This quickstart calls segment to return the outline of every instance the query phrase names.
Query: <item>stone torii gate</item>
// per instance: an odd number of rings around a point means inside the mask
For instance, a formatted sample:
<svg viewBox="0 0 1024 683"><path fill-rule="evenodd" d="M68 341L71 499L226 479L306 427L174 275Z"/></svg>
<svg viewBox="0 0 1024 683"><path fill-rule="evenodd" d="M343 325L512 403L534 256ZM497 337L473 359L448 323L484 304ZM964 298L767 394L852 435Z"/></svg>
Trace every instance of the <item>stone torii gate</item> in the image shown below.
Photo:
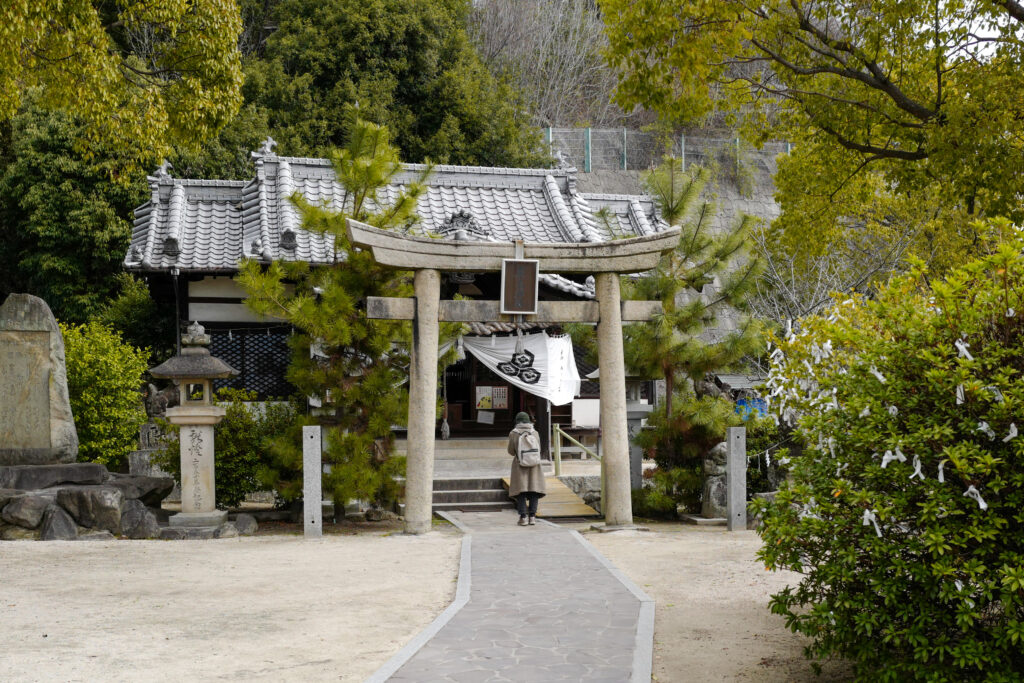
<svg viewBox="0 0 1024 683"><path fill-rule="evenodd" d="M408 419L405 533L420 534L431 529L439 322L501 322L499 301L440 301L440 272L499 272L505 259L521 258L538 260L541 272L595 274L596 302L538 302L538 313L524 317L533 322L597 322L600 381L600 418L603 438L606 491L602 506L607 526L630 526L632 522L622 323L648 320L661 310L661 301L621 301L618 274L643 272L655 268L661 256L678 244L679 229L636 238L597 243L553 244L532 244L435 239L404 235L379 229L350 219L347 226L351 244L368 249L379 264L414 272L414 298L371 297L366 305L369 318L413 320Z"/></svg>

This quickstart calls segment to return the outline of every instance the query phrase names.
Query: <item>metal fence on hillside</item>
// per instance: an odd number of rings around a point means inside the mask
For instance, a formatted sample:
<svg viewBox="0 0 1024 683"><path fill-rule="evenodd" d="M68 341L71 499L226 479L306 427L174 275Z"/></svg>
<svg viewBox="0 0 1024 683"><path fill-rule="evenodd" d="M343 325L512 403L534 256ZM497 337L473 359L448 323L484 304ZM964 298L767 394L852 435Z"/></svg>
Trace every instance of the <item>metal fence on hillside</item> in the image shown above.
<svg viewBox="0 0 1024 683"><path fill-rule="evenodd" d="M682 159L685 168L691 165L737 167L750 164L774 174L776 156L791 152L791 145L786 142L770 142L757 149L739 138L709 138L680 135L670 137L647 132L625 129L567 128L544 128L544 138L553 156L561 155L566 163L585 173L600 170L646 170L655 167L666 154Z"/></svg>

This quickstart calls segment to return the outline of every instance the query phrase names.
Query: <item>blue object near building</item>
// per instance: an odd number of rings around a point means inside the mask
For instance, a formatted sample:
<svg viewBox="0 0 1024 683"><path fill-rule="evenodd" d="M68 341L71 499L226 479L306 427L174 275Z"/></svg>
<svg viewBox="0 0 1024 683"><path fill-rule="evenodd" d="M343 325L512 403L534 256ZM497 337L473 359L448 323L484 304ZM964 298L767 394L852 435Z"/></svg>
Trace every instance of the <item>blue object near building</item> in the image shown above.
<svg viewBox="0 0 1024 683"><path fill-rule="evenodd" d="M767 415L767 404L764 398L754 398L748 399L744 398L736 401L735 411L746 421L752 416L759 418Z"/></svg>

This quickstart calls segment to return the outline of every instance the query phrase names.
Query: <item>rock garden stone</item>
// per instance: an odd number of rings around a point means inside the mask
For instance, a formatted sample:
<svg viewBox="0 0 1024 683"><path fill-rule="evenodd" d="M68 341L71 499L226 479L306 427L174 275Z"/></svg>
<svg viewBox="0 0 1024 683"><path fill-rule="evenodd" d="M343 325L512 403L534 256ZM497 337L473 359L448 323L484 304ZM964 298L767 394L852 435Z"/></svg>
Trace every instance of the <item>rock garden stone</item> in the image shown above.
<svg viewBox="0 0 1024 683"><path fill-rule="evenodd" d="M83 530L78 535L77 540L82 541L100 541L115 540L115 536L110 531L104 530Z"/></svg>
<svg viewBox="0 0 1024 683"><path fill-rule="evenodd" d="M0 307L0 374L4 385L0 395L0 465L31 465L74 462L77 454L78 440L68 395L63 338L52 312L42 299L26 294L11 294Z"/></svg>
<svg viewBox="0 0 1024 683"><path fill-rule="evenodd" d="M40 536L39 529L28 529L17 526L8 526L0 530L0 540L8 541L25 540L38 540Z"/></svg>
<svg viewBox="0 0 1024 683"><path fill-rule="evenodd" d="M158 506L174 487L174 479L167 477L158 477L118 474L112 473L106 483L121 490L125 499L138 499L144 504L150 506Z"/></svg>
<svg viewBox="0 0 1024 683"><path fill-rule="evenodd" d="M159 525L156 517L153 513L142 501L134 499L125 501L121 518L121 535L133 539L157 538L160 532Z"/></svg>
<svg viewBox="0 0 1024 683"><path fill-rule="evenodd" d="M378 508L370 508L365 511L365 517L366 521L375 522L390 520L395 520L399 517L393 512Z"/></svg>
<svg viewBox="0 0 1024 683"><path fill-rule="evenodd" d="M106 480L108 473L105 465L93 463L72 463L68 464L24 466L0 466L0 488L35 490L48 488L63 484L101 484Z"/></svg>
<svg viewBox="0 0 1024 683"><path fill-rule="evenodd" d="M234 524L241 536L254 535L258 528L257 520L251 515L242 513L237 515L234 520Z"/></svg>
<svg viewBox="0 0 1024 683"><path fill-rule="evenodd" d="M9 501L15 497L24 493L24 491L7 488L0 488L0 510L2 510Z"/></svg>
<svg viewBox="0 0 1024 683"><path fill-rule="evenodd" d="M160 530L160 539L165 540L205 540L214 538L215 533L219 527L162 527Z"/></svg>
<svg viewBox="0 0 1024 683"><path fill-rule="evenodd" d="M234 523L228 522L216 528L213 538L233 538L239 536L239 531Z"/></svg>
<svg viewBox="0 0 1024 683"><path fill-rule="evenodd" d="M121 531L121 518L124 500L121 490L111 486L98 486L64 487L57 492L57 503L67 510L80 526L90 528L103 529L119 535Z"/></svg>
<svg viewBox="0 0 1024 683"><path fill-rule="evenodd" d="M52 492L48 493L36 492L26 492L10 500L4 508L0 516L6 523L29 529L34 529L40 525L44 513L48 506L53 503L55 496Z"/></svg>
<svg viewBox="0 0 1024 683"><path fill-rule="evenodd" d="M62 508L56 504L52 504L45 510L40 528L40 539L45 541L52 540L73 540L77 538L78 532L77 526L69 514Z"/></svg>
<svg viewBox="0 0 1024 683"><path fill-rule="evenodd" d="M703 463L705 478L702 497L701 515L706 518L723 518L728 516L727 501L726 468L727 452L727 446L726 442L721 442L711 449L704 458Z"/></svg>
<svg viewBox="0 0 1024 683"><path fill-rule="evenodd" d="M160 525L167 525L172 512L156 506L147 506L147 508L154 516Z"/></svg>

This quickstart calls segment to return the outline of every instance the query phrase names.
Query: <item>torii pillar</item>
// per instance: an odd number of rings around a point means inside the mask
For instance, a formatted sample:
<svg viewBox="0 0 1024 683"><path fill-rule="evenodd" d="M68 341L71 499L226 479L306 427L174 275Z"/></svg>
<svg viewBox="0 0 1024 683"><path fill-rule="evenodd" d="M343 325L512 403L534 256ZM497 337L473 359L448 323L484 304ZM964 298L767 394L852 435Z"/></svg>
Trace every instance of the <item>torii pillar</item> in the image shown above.
<svg viewBox="0 0 1024 683"><path fill-rule="evenodd" d="M383 230L349 219L348 231L352 244L369 249L378 264L414 272L415 299L371 297L366 304L369 318L413 320L408 422L405 533L420 534L431 529L439 322L497 322L511 317L501 314L498 301L440 301L440 272L474 272L501 271L502 260L516 258L515 244L422 238ZM661 301L621 301L618 274L653 270L661 256L676 246L680 232L676 229L649 236L599 243L555 244L526 244L521 258L539 260L541 273L594 273L597 302L539 302L537 314L525 316L530 322L596 322L598 326L601 420L606 487L602 508L608 527L632 525L632 520L622 323L648 320L661 309Z"/></svg>

